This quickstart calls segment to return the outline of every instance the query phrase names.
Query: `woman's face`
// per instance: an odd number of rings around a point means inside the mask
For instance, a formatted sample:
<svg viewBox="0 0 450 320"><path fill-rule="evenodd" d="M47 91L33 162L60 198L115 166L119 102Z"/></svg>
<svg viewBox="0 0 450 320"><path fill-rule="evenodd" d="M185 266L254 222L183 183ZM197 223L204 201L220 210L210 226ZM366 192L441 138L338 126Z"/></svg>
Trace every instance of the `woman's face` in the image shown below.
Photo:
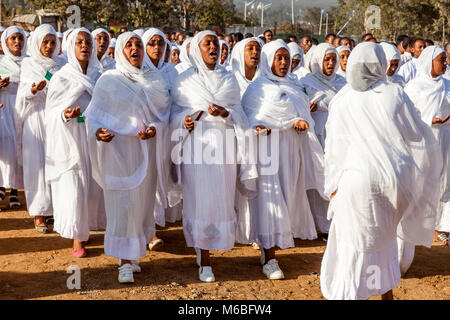
<svg viewBox="0 0 450 320"><path fill-rule="evenodd" d="M51 34L47 34L44 38L41 44L40 51L40 52L44 57L51 58L53 55L56 49L57 45L57 41L58 41L55 35Z"/></svg>
<svg viewBox="0 0 450 320"><path fill-rule="evenodd" d="M164 50L166 46L165 40L159 35L154 35L148 42L146 46L146 50L147 54L148 55L155 66L158 67L158 64L164 53Z"/></svg>
<svg viewBox="0 0 450 320"><path fill-rule="evenodd" d="M331 76L333 73L336 67L337 61L337 55L334 53L329 53L327 54L326 54L323 60L323 73L327 76Z"/></svg>
<svg viewBox="0 0 450 320"><path fill-rule="evenodd" d="M139 38L133 37L126 43L126 44L123 50L124 55L131 65L137 68L141 67L144 56L144 51L142 42Z"/></svg>
<svg viewBox="0 0 450 320"><path fill-rule="evenodd" d="M225 45L222 46L221 58L221 62L219 63L223 64L226 60L228 56L229 52L227 51L229 51L227 46Z"/></svg>
<svg viewBox="0 0 450 320"><path fill-rule="evenodd" d="M180 53L178 49L175 49L172 51L171 58L172 63L176 65L180 63L181 62L179 58L179 55Z"/></svg>
<svg viewBox="0 0 450 320"><path fill-rule="evenodd" d="M208 35L203 38L203 40L199 43L199 47L202 55L203 60L209 70L214 70L215 67L219 57L219 52L220 48L218 38L212 35Z"/></svg>
<svg viewBox="0 0 450 320"><path fill-rule="evenodd" d="M95 39L96 41L98 53L99 56L102 56L107 52L109 45L110 42L109 37L105 32L101 32L103 33L98 34Z"/></svg>
<svg viewBox="0 0 450 320"><path fill-rule="evenodd" d="M440 53L434 60L433 58L431 74L433 78L435 78L446 73L447 64L447 60L446 53L444 52Z"/></svg>
<svg viewBox="0 0 450 320"><path fill-rule="evenodd" d="M296 69L301 62L301 60L299 59L292 59L291 72Z"/></svg>
<svg viewBox="0 0 450 320"><path fill-rule="evenodd" d="M255 68L259 65L261 53L261 46L255 41L249 41L251 42L247 43L244 49L244 61L246 66L251 68Z"/></svg>
<svg viewBox="0 0 450 320"><path fill-rule="evenodd" d="M82 31L78 33L75 44L75 55L78 61L83 62L88 62L92 54L93 46L92 39L90 35L87 33Z"/></svg>
<svg viewBox="0 0 450 320"><path fill-rule="evenodd" d="M290 55L289 51L285 48L279 48L275 54L273 63L271 68L273 73L274 74L279 77L285 77L289 72L290 62Z"/></svg>
<svg viewBox="0 0 450 320"><path fill-rule="evenodd" d="M169 61L170 55L170 45L166 43L166 49L164 62L168 63L167 62Z"/></svg>
<svg viewBox="0 0 450 320"><path fill-rule="evenodd" d="M340 54L339 56L340 58L340 66L343 71L346 71L347 61L348 63L348 58L350 54L351 53L347 50L343 50Z"/></svg>
<svg viewBox="0 0 450 320"><path fill-rule="evenodd" d="M115 57L115 48L110 47L108 50L108 57L112 58L113 60Z"/></svg>
<svg viewBox="0 0 450 320"><path fill-rule="evenodd" d="M399 66L400 60L396 59L390 61L390 66L386 74L389 77L394 75Z"/></svg>
<svg viewBox="0 0 450 320"><path fill-rule="evenodd" d="M24 46L24 41L25 41L24 37L22 33L14 33L7 38L6 43L9 50L14 56L21 56L21 52Z"/></svg>

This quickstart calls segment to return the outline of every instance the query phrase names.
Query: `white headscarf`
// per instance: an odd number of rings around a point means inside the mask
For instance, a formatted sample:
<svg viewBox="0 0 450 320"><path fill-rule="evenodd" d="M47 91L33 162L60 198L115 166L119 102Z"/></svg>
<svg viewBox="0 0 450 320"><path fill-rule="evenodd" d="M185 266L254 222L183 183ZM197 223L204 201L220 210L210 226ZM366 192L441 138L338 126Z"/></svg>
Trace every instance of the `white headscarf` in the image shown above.
<svg viewBox="0 0 450 320"><path fill-rule="evenodd" d="M176 66L176 70L180 73L190 68L192 65L187 52L187 46L190 45L191 42L193 38L189 37L183 43L180 48L180 59L181 63Z"/></svg>
<svg viewBox="0 0 450 320"><path fill-rule="evenodd" d="M399 51L397 47L391 44L386 42L379 43L382 47L386 57L387 63L387 70L385 71L389 70L391 63L392 60L399 60L399 66L396 70L392 76L387 76L387 80L391 82L396 83L402 86L403 88L405 85L404 80L398 73L398 72L400 68L401 60L401 56Z"/></svg>
<svg viewBox="0 0 450 320"><path fill-rule="evenodd" d="M109 48L115 48L117 39L116 38L112 38L114 39L111 39L109 46Z"/></svg>
<svg viewBox="0 0 450 320"><path fill-rule="evenodd" d="M351 53L351 50L346 46L338 46L340 47L336 48L338 55L339 59L340 57L341 52L345 51L349 51L347 52ZM337 74L342 76L343 77L347 76L346 75L346 71L342 70L340 63L338 65L338 69L336 73Z"/></svg>
<svg viewBox="0 0 450 320"><path fill-rule="evenodd" d="M31 57L36 63L36 67L40 65L42 69L49 70L56 66L61 64L63 62L58 58L58 53L60 49L60 43L57 37L57 33L51 25L47 24L43 24L36 28L31 39L30 43L29 52ZM45 57L41 54L40 50L43 39L50 34L56 36L56 48L51 58Z"/></svg>
<svg viewBox="0 0 450 320"><path fill-rule="evenodd" d="M115 52L117 63L117 69L105 72L96 84L91 102L85 113L90 131L93 134L99 127L109 129L121 136L114 138L112 142L108 144L96 141L94 134L91 135L90 150L94 178L105 190L129 190L137 188L147 175L148 164L155 165L148 160L152 157L157 162L159 191L164 191L165 180L162 155L166 147L162 139L163 135L161 130L167 126L170 113L168 91L162 78L155 77L156 73L144 73L145 65L138 68L130 64L123 52L128 41L133 38L137 38L142 41L139 35L133 32L125 32L118 37ZM136 134L141 130L145 130L149 126L155 126L157 131L156 140L156 155L148 155L148 141L141 140ZM123 151L133 149L133 155ZM128 144L125 150L122 143ZM103 159L108 159L106 165Z"/></svg>
<svg viewBox="0 0 450 320"><path fill-rule="evenodd" d="M418 76L406 84L405 91L411 99L411 100L421 112L422 118L427 124L431 126L433 117L444 117L450 114L450 106L442 106L446 96L450 94L450 82L441 75L435 78L431 77L432 64L434 59L439 55L445 51L441 48L437 46L429 46L423 50L418 62L419 62Z"/></svg>
<svg viewBox="0 0 450 320"><path fill-rule="evenodd" d="M249 84L253 81L259 76L260 70L259 65L253 79L252 80L248 80L245 75L245 48L249 42L255 42L261 45L257 38L248 38L243 40L239 42L235 45L231 54L231 60L230 65L231 63L232 70L239 84L241 97L242 97Z"/></svg>
<svg viewBox="0 0 450 320"><path fill-rule="evenodd" d="M364 42L356 46L349 58L347 65L347 72L346 70L347 81L354 90L359 91L365 91L379 81L385 81L386 79L387 61L382 46L378 44L370 42Z"/></svg>
<svg viewBox="0 0 450 320"><path fill-rule="evenodd" d="M298 66L293 70L291 71L294 73L304 66L305 61L304 60L304 54L302 48L295 42L291 42L287 44L288 47L291 55L291 59L295 59L300 60L300 62Z"/></svg>
<svg viewBox="0 0 450 320"><path fill-rule="evenodd" d="M109 42L111 42L111 38L107 30L103 28L99 28L95 29L92 33L92 36L94 40L95 40L98 35L102 33L105 33L107 36L109 40ZM107 56L107 51L101 59L102 61L103 59L103 57Z"/></svg>
<svg viewBox="0 0 450 320"><path fill-rule="evenodd" d="M231 55L230 48L227 42L223 40L219 40L220 44L220 51L219 49L220 54L219 54L221 57L224 44L228 49L228 55L224 63L220 63L220 61L218 62L222 65L226 67L228 65L229 65L231 59Z"/></svg>
<svg viewBox="0 0 450 320"><path fill-rule="evenodd" d="M72 28L70 28L63 33L63 38L61 46L62 54L67 57L67 45L68 39L67 39L70 34L71 34L74 29Z"/></svg>
<svg viewBox="0 0 450 320"><path fill-rule="evenodd" d="M20 78L20 67L23 59L25 58L27 50L27 38L23 30L15 25L10 27L6 28L1 37L1 41L4 54L0 62L0 74L2 78L9 77L11 82L19 82ZM10 51L6 43L6 41L9 37L15 33L19 33L23 35L24 39L24 46L21 51L21 56L14 56Z"/></svg>
<svg viewBox="0 0 450 320"><path fill-rule="evenodd" d="M272 67L274 59L276 52L282 48L286 49L289 53L289 49L283 40L277 39L265 44L262 50L261 54L261 58L260 67L262 75L268 79L273 81L280 82L291 82L291 79L288 77L280 77L276 75L272 72ZM289 72L290 74L291 64L292 64L290 61L289 68ZM292 62L292 56L290 60Z"/></svg>
<svg viewBox="0 0 450 320"><path fill-rule="evenodd" d="M146 33L145 29L140 28L142 29L137 29L133 31L133 32L139 36L139 37L143 38L145 31Z"/></svg>
<svg viewBox="0 0 450 320"><path fill-rule="evenodd" d="M172 43L171 46L170 53L170 57L169 62L175 66L172 62L172 54L174 50L178 50L179 54L179 56L181 52L179 47L176 43Z"/></svg>
<svg viewBox="0 0 450 320"><path fill-rule="evenodd" d="M165 56L167 50L167 46L166 39L164 34L161 30L154 28L150 28L150 29L146 31L143 35L142 39L144 44L145 57L144 58L144 63L149 69L153 69L155 68L160 69L163 67ZM149 41L156 35L161 36L164 41L165 46L164 50L157 67L156 68L148 55L146 51L146 47Z"/></svg>

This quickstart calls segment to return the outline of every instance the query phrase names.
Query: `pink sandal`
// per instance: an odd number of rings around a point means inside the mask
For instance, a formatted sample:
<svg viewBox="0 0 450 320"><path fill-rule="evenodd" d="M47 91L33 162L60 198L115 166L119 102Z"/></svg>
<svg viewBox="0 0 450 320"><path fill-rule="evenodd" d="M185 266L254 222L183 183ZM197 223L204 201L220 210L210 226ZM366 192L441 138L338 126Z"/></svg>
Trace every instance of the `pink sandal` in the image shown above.
<svg viewBox="0 0 450 320"><path fill-rule="evenodd" d="M85 248L83 248L76 250L73 247L72 251L72 255L77 258L82 258L87 256L87 252L86 252Z"/></svg>

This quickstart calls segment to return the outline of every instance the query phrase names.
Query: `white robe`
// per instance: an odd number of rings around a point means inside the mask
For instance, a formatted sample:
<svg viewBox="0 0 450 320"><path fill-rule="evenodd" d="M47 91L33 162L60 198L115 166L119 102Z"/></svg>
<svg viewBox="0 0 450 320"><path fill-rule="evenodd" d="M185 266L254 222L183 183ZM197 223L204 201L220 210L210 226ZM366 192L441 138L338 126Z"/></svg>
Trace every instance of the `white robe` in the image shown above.
<svg viewBox="0 0 450 320"><path fill-rule="evenodd" d="M198 34L191 42L190 58L193 67L179 76L174 87L173 98L174 108L172 112L172 128L177 129L184 128L183 122L186 115L191 115L194 121L202 110L204 115L199 119L193 132L189 134L187 130L183 129L180 141L184 141L183 152L183 160L179 167L179 178L182 186L184 214L183 219L183 229L187 245L207 250L226 250L234 247L236 230L236 224L235 197L237 185L242 185L242 190L255 191L256 166L243 164L237 165L235 160L228 164L225 160L227 155L240 159L244 159L246 150L243 144L244 132L248 127L247 119L242 109L239 98L239 88L235 78L221 66L216 66L215 70L208 70L203 61L198 44L205 35L215 35L209 31L205 31ZM226 119L209 115L207 110L210 103L214 103L227 109L231 113ZM213 156L209 160L204 157L200 163L194 159L202 154L207 154ZM226 131L233 135L234 147L226 138Z"/></svg>
<svg viewBox="0 0 450 320"><path fill-rule="evenodd" d="M398 75L402 77L406 84L410 81L414 79L417 75L418 61L420 59L414 58L413 58L407 62L399 67Z"/></svg>
<svg viewBox="0 0 450 320"><path fill-rule="evenodd" d="M400 272L397 248L397 235L409 242L432 246L436 189L442 164L437 142L430 130L420 119L420 115L407 99L401 88L385 81L385 73L387 66L381 46L369 42L357 46L350 57L348 65L349 85L339 92L330 105L325 152L325 188L327 196L338 191L331 201L328 216L332 220L327 246L322 263L320 280L322 293L326 299L365 299L386 293L400 283ZM367 74L356 70L371 70Z"/></svg>
<svg viewBox="0 0 450 320"><path fill-rule="evenodd" d="M44 57L40 54L40 46L43 38L48 34L57 34L50 25L41 25L34 32L30 45L30 52L32 56L23 60L21 71L21 79L18 91L16 105L16 127L17 131L19 160L22 164L24 177L24 188L28 213L32 216L49 216L53 214L50 185L45 177L45 118L44 114L49 78L60 68L63 61L57 57L59 46L55 49L54 55L52 59ZM38 84L42 79L47 81L46 87L34 95L31 92L32 83Z"/></svg>
<svg viewBox="0 0 450 320"><path fill-rule="evenodd" d="M63 113L65 109L80 106L81 112L85 111L90 101L95 83L100 76L96 55L95 43L88 67L87 75L83 74L80 66L75 56L75 41L78 33L82 31L91 34L86 28L75 29L69 36L67 47L68 63L54 74L49 84L45 112L46 144L46 162L45 166L46 178L51 184L51 189L55 223L54 228L62 237L82 241L89 240L89 230L104 229L106 222L106 218L102 190L93 178L89 154L87 130L85 123L82 118L65 120Z"/></svg>

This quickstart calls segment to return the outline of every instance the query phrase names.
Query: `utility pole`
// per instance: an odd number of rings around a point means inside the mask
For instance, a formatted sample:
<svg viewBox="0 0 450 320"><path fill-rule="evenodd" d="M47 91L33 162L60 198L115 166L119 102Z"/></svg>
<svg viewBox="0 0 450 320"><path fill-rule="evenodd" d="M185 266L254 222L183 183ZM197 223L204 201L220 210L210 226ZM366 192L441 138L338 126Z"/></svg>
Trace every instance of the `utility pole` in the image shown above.
<svg viewBox="0 0 450 320"><path fill-rule="evenodd" d="M328 33L328 18L329 16L327 11L326 18L326 30L325 35L329 34Z"/></svg>
<svg viewBox="0 0 450 320"><path fill-rule="evenodd" d="M319 36L321 35L322 25L322 20L324 11L322 8L321 11L320 21L319 30Z"/></svg>
<svg viewBox="0 0 450 320"><path fill-rule="evenodd" d="M291 8L292 22L293 26L295 24L294 9L294 0L291 0Z"/></svg>
<svg viewBox="0 0 450 320"><path fill-rule="evenodd" d="M0 0L0 27L2 24L2 0Z"/></svg>

